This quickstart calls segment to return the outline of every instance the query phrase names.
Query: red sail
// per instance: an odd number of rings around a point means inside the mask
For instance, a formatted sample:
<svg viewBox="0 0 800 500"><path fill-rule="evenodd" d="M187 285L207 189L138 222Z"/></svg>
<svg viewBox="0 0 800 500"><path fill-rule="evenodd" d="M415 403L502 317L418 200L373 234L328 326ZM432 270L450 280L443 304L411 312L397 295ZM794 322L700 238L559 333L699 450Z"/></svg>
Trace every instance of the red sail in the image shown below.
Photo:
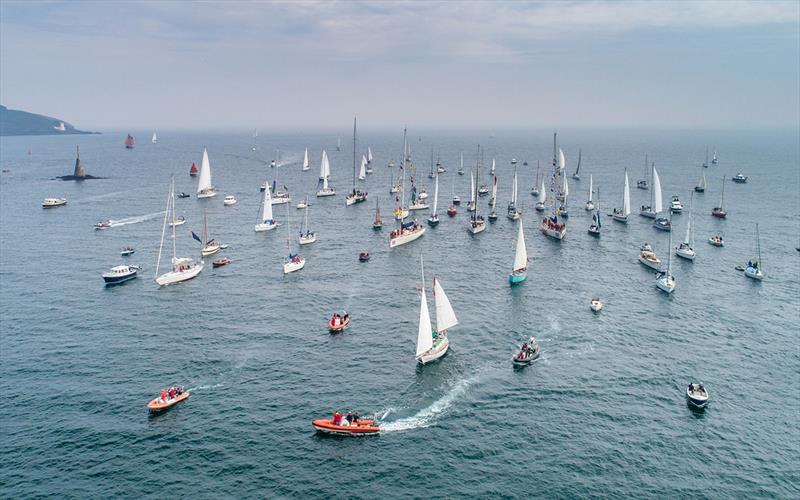
<svg viewBox="0 0 800 500"><path fill-rule="evenodd" d="M128 133L125 143L126 148L133 148L134 144L134 138L129 134Z"/></svg>
<svg viewBox="0 0 800 500"><path fill-rule="evenodd" d="M190 170L190 175L193 176L197 175L198 171L198 170L194 162L193 162L191 167Z"/></svg>

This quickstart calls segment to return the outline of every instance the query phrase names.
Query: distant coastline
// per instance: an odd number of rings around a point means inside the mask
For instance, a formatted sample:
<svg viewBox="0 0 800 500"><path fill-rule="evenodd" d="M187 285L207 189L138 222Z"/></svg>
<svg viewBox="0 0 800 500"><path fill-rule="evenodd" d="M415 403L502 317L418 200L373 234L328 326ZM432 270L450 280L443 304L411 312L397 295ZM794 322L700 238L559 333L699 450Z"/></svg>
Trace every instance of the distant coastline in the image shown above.
<svg viewBox="0 0 800 500"><path fill-rule="evenodd" d="M84 131L76 129L72 124L60 119L19 110L8 109L6 106L0 105L0 136L48 135L67 135L90 134L99 134L99 132Z"/></svg>

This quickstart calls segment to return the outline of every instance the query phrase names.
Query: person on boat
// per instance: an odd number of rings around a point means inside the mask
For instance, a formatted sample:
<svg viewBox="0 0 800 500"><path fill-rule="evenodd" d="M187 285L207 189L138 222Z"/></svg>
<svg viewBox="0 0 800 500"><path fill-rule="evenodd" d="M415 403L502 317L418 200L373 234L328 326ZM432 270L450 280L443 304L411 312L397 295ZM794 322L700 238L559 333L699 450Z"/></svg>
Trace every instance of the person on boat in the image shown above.
<svg viewBox="0 0 800 500"><path fill-rule="evenodd" d="M349 313L346 313L344 316L343 321L346 322L348 321L349 317Z"/></svg>
<svg viewBox="0 0 800 500"><path fill-rule="evenodd" d="M167 393L169 397L169 399L172 399L174 396L175 392L174 388L170 388Z"/></svg>
<svg viewBox="0 0 800 500"><path fill-rule="evenodd" d="M162 402L166 402L167 400L167 394L165 390L162 390L160 396L160 398Z"/></svg>
<svg viewBox="0 0 800 500"><path fill-rule="evenodd" d="M339 411L335 411L333 417L333 422L332 420L333 425L340 425L341 423L341 414Z"/></svg>
<svg viewBox="0 0 800 500"><path fill-rule="evenodd" d="M348 411L347 416L346 414L346 419L348 423L352 423L353 421L353 416L352 411Z"/></svg>
<svg viewBox="0 0 800 500"><path fill-rule="evenodd" d="M352 423L356 423L358 422L360 418L360 414L359 411L356 411L353 415Z"/></svg>
<svg viewBox="0 0 800 500"><path fill-rule="evenodd" d="M522 347L522 351L528 351L529 348L527 343L528 342L524 343Z"/></svg>

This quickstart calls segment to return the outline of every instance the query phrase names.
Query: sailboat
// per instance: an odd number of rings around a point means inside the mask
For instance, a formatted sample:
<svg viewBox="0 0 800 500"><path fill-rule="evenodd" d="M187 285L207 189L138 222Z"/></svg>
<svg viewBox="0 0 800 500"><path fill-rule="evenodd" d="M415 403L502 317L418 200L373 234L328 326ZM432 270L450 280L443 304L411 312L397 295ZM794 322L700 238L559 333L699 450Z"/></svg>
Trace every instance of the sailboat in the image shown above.
<svg viewBox="0 0 800 500"><path fill-rule="evenodd" d="M511 164L514 166L514 172L512 180L512 196L511 200L508 205L507 210L507 217L511 220L518 220L521 216L521 210L517 207L518 181L516 162L513 158Z"/></svg>
<svg viewBox="0 0 800 500"><path fill-rule="evenodd" d="M170 188L165 213L161 239L155 273L155 278L156 283L162 286L185 281L195 277L202 271L204 264L202 260L198 262L189 257L177 258L175 224L171 224L172 230L172 249L171 270L159 276L160 263L166 231L167 224L169 220L175 221L175 205L174 182L174 175L170 184Z"/></svg>
<svg viewBox="0 0 800 500"><path fill-rule="evenodd" d="M438 173L435 177L434 198L432 213L427 220L428 224L432 227L436 226L439 222L438 213L438 204L439 182L439 176Z"/></svg>
<svg viewBox="0 0 800 500"><path fill-rule="evenodd" d="M320 170L320 174L321 186L317 193L317 197L323 197L332 196L336 194L335 189L329 186L328 182L328 178L330 174L330 166L327 154L323 148Z"/></svg>
<svg viewBox="0 0 800 500"><path fill-rule="evenodd" d="M579 147L579 156L576 170L575 172L572 176L572 178L576 180L580 180L580 173L579 175L581 164L581 150Z"/></svg>
<svg viewBox="0 0 800 500"><path fill-rule="evenodd" d="M672 212L670 210L670 216L669 218L657 216L663 211L662 193L660 177L653 166L653 181L654 203L653 207L651 209L653 213L654 220L653 225L656 229L667 231L671 231Z"/></svg>
<svg viewBox="0 0 800 500"><path fill-rule="evenodd" d="M255 232L262 232L271 230L278 226L278 222L274 220L271 199L271 189L264 189L264 197L262 202L260 222L255 225Z"/></svg>
<svg viewBox="0 0 800 500"><path fill-rule="evenodd" d="M379 204L379 200L376 196L376 200L375 217L373 222L373 226L372 226L374 230L378 230L382 229L383 225L380 210Z"/></svg>
<svg viewBox="0 0 800 500"><path fill-rule="evenodd" d="M595 210L592 216L592 223L588 229L588 233L593 236L600 237L602 224L601 225L600 207L600 203L599 201L600 191L598 187L597 194L597 201L594 205ZM591 177L590 180L591 183Z"/></svg>
<svg viewBox="0 0 800 500"><path fill-rule="evenodd" d="M430 162L429 167L430 165L430 171L428 175L429 180L430 179L434 179L435 178L437 173L435 169L434 160L434 155L433 148L431 148Z"/></svg>
<svg viewBox="0 0 800 500"><path fill-rule="evenodd" d="M252 136L251 151L256 151L257 149L256 140L258 136L258 132L257 129L254 129Z"/></svg>
<svg viewBox="0 0 800 500"><path fill-rule="evenodd" d="M563 169L562 170L563 182L560 190L558 194L558 198L561 202L557 210L558 215L559 215L563 218L567 218L569 215L567 206L568 202L569 188L568 184L568 180L565 173Z"/></svg>
<svg viewBox="0 0 800 500"><path fill-rule="evenodd" d="M216 190L212 183L210 164L207 151L207 148L204 148L197 188L197 198L207 198L216 196Z"/></svg>
<svg viewBox="0 0 800 500"><path fill-rule="evenodd" d="M308 205L305 206L304 212L304 216L300 231L298 240L300 245L304 245L314 243L316 240L316 236L314 232L309 230L308 221ZM288 215L287 218L288 221Z"/></svg>
<svg viewBox="0 0 800 500"><path fill-rule="evenodd" d="M705 159L702 165L704 168L708 168L709 167L708 150L708 146L706 146L705 157Z"/></svg>
<svg viewBox="0 0 800 500"><path fill-rule="evenodd" d="M760 249L760 240L759 233L758 224L756 224L756 253L757 253L755 261L749 261L747 266L744 272L745 276L757 280L762 280L764 276L763 272Z"/></svg>
<svg viewBox="0 0 800 500"><path fill-rule="evenodd" d="M557 168L559 176L560 182L556 183L557 188L556 197L557 201L564 201L565 191L565 187L564 189L565 181L562 179L566 178L565 168L566 164L565 156L562 149L559 146L558 151L558 164Z"/></svg>
<svg viewBox="0 0 800 500"><path fill-rule="evenodd" d="M655 219L657 215L663 208L662 192L661 189L660 178L652 163L653 190L651 192L650 205L642 205L640 211L640 215L649 218Z"/></svg>
<svg viewBox="0 0 800 500"><path fill-rule="evenodd" d="M308 152L308 148L305 148L304 157L302 167L302 171L306 171L310 170L310 166Z"/></svg>
<svg viewBox="0 0 800 500"><path fill-rule="evenodd" d="M627 224L628 220L628 216L631 212L630 207L630 193L628 176L626 168L624 178L623 199L622 208L620 209L614 208L612 216L614 220Z"/></svg>
<svg viewBox="0 0 800 500"><path fill-rule="evenodd" d="M705 174L701 166L701 175L698 181L698 184L694 187L694 191L696 192L703 193L707 187L707 183Z"/></svg>
<svg viewBox="0 0 800 500"><path fill-rule="evenodd" d="M539 160L537 160L537 168L535 181L534 185L531 190L531 195L534 196L538 197L540 193L540 175L539 177L540 169Z"/></svg>
<svg viewBox="0 0 800 500"><path fill-rule="evenodd" d="M637 181L637 188L640 189L646 190L649 188L648 181L648 177L650 172L648 168L650 164L648 161L648 157L646 153L645 159L644 174L644 179Z"/></svg>
<svg viewBox="0 0 800 500"><path fill-rule="evenodd" d="M474 172L470 172L471 177L470 200L468 203L467 208L470 212L474 211L476 206L476 199L477 197L475 185L475 179Z"/></svg>
<svg viewBox="0 0 800 500"><path fill-rule="evenodd" d="M408 208L405 205L405 184L406 172L409 166L407 139L407 130L404 129L403 151L400 170L401 170L401 180L399 187L400 196L395 198L398 204L393 211L394 219L399 221L408 216L409 212Z"/></svg>
<svg viewBox="0 0 800 500"><path fill-rule="evenodd" d="M284 274L288 274L299 270L303 268L305 264L305 259L297 253L292 253L292 240L290 228L288 204L286 207L287 246L287 256L284 258L283 269Z"/></svg>
<svg viewBox="0 0 800 500"><path fill-rule="evenodd" d="M340 151L341 151L341 137L340 135L337 139L337 144L336 148L337 152Z"/></svg>
<svg viewBox="0 0 800 500"><path fill-rule="evenodd" d="M367 200L367 193L362 191L356 187L356 173L357 141L357 135L356 118L354 118L353 139L353 185L352 190L346 197L346 206L350 206L354 204L361 203ZM366 158L363 155L360 166L360 172L358 176L358 180L364 180L366 177L365 170L365 166L367 162Z"/></svg>
<svg viewBox="0 0 800 500"><path fill-rule="evenodd" d="M518 225L518 232L516 242L515 255L511 273L508 275L509 283L512 285L523 282L527 277L527 273L528 259L523 230L523 224L521 220Z"/></svg>
<svg viewBox="0 0 800 500"><path fill-rule="evenodd" d="M553 193L558 185L560 190L562 185L561 179L564 174L563 169L565 162L563 153L557 145L557 135L554 131L554 154L552 163L553 167L553 171L551 181L551 192L554 196L551 200L550 215L546 216L541 220L540 227L541 232L548 236L561 241L566 236L566 224L562 221L560 222L555 204L558 194ZM543 192L544 190L544 180L543 182Z"/></svg>
<svg viewBox="0 0 800 500"><path fill-rule="evenodd" d="M204 257L212 255L216 253L220 250L220 244L214 239L210 239L208 231L207 216L207 210L204 209L204 223L202 235L202 238L197 236L193 231L191 234L194 239L201 243L201 256Z"/></svg>
<svg viewBox="0 0 800 500"><path fill-rule="evenodd" d="M495 174L496 166L496 162L495 158L492 158L492 162L491 167L490 174L493 175Z"/></svg>
<svg viewBox="0 0 800 500"><path fill-rule="evenodd" d="M436 316L436 332L432 329L426 294L424 272L424 264L421 256L422 285L421 292L420 312L416 351L416 359L421 364L426 364L440 358L445 355L449 347L449 340L447 336L447 330L459 324L451 305L437 277L433 277L433 292Z"/></svg>
<svg viewBox="0 0 800 500"><path fill-rule="evenodd" d="M404 128L403 179L401 197L398 199L399 205L395 210L394 214L399 223L399 227L391 231L389 237L390 248L394 248L416 240L425 233L425 227L418 223L416 219L406 223L405 220L410 211L403 206L405 189L405 171L413 167L408 151L407 133Z"/></svg>
<svg viewBox="0 0 800 500"><path fill-rule="evenodd" d="M437 157L436 168L437 173L440 174L446 172L446 168L442 165L440 156L440 152Z"/></svg>
<svg viewBox="0 0 800 500"><path fill-rule="evenodd" d="M133 149L135 145L134 137L129 134L128 133L124 143L126 149Z"/></svg>
<svg viewBox="0 0 800 500"><path fill-rule="evenodd" d="M189 175L192 177L194 177L198 175L198 170L195 163L193 162L190 168Z"/></svg>
<svg viewBox="0 0 800 500"><path fill-rule="evenodd" d="M535 205L535 209L540 212L545 210L546 206L546 188L544 178L542 178L541 182L541 186L538 192L537 197L538 195L537 201Z"/></svg>
<svg viewBox="0 0 800 500"><path fill-rule="evenodd" d="M367 151L367 163L370 164L371 164L373 160L373 156L371 148L371 146L368 146Z"/></svg>
<svg viewBox="0 0 800 500"><path fill-rule="evenodd" d="M670 230L669 240L667 269L658 273L656 280L656 287L669 294L674 291L676 284L674 276L672 275L671 266L671 256L672 254L670 250L672 246L672 233Z"/></svg>
<svg viewBox="0 0 800 500"><path fill-rule="evenodd" d="M152 136L151 142L154 144L156 144L158 141L157 135L155 131Z"/></svg>
<svg viewBox="0 0 800 500"><path fill-rule="evenodd" d="M488 204L492 207L487 219L491 222L495 222L498 217L496 212L496 208L497 184L497 176L493 174L492 193Z"/></svg>
<svg viewBox="0 0 800 500"><path fill-rule="evenodd" d="M284 184L283 190L278 190L277 185L277 175L273 178L273 182L271 188L272 191L271 202L274 205L283 204L287 204L291 201L290 194ZM264 187L266 188L266 184Z"/></svg>
<svg viewBox="0 0 800 500"><path fill-rule="evenodd" d="M714 150L713 155L711 162L713 165L717 165L718 163L718 159L716 150Z"/></svg>
<svg viewBox="0 0 800 500"><path fill-rule="evenodd" d="M458 175L463 175L465 174L463 158L463 152L461 152L460 155L460 167L458 171Z"/></svg>
<svg viewBox="0 0 800 500"><path fill-rule="evenodd" d="M693 248L694 244L694 238L692 228L693 217L692 206L692 200L690 197L690 207L689 216L687 222L686 232L684 240L680 243L675 252L677 256L691 261L695 261L696 253Z"/></svg>
<svg viewBox="0 0 800 500"><path fill-rule="evenodd" d="M724 204L725 178L723 175L722 180L722 189L720 205L718 207L714 207L711 212L713 216L722 219L726 218L727 213L724 209Z"/></svg>
<svg viewBox="0 0 800 500"><path fill-rule="evenodd" d="M485 220L479 213L478 205L476 201L478 197L478 192L473 183L472 204L474 208L470 218L470 222L468 226L468 231L473 235L477 234L485 230L486 226ZM479 172L480 162L479 159L476 163L476 170L473 178L479 178Z"/></svg>
<svg viewBox="0 0 800 500"><path fill-rule="evenodd" d="M595 206L592 199L593 193L593 177L590 173L590 179L589 192L588 199L585 205L585 210L588 211L592 211L595 207Z"/></svg>

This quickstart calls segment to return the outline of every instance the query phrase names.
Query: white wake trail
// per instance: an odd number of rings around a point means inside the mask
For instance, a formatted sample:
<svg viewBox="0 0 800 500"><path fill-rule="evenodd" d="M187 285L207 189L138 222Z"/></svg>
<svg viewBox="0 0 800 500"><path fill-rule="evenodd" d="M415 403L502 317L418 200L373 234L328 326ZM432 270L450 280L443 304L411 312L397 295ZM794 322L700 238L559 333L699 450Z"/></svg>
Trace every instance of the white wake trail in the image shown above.
<svg viewBox="0 0 800 500"><path fill-rule="evenodd" d="M427 427L433 424L439 416L449 409L456 400L463 395L466 391L479 377L474 376L473 377L459 381L445 394L426 408L421 410L416 414L410 417L403 418L394 422L384 423L380 426L382 432L394 432ZM390 409L385 414L389 413Z"/></svg>
<svg viewBox="0 0 800 500"><path fill-rule="evenodd" d="M163 216L164 211L160 211L162 212L158 212L144 215L125 218L117 220L109 220L111 227L115 227L138 223L142 222Z"/></svg>

